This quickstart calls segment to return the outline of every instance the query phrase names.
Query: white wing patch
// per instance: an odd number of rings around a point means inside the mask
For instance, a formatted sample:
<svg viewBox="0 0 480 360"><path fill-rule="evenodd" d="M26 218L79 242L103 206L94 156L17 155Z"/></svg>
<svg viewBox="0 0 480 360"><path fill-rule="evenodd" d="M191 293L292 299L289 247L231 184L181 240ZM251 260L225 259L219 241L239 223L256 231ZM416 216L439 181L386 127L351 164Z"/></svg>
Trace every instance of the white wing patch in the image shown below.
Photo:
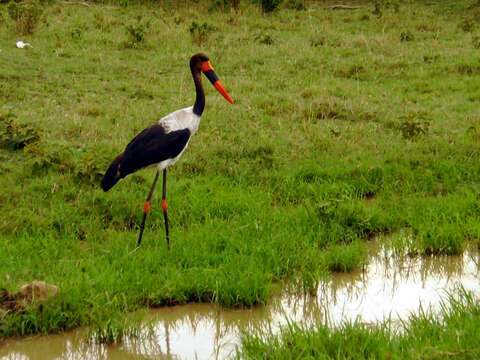
<svg viewBox="0 0 480 360"><path fill-rule="evenodd" d="M179 130L188 129L193 136L198 129L200 121L200 116L196 115L193 111L193 106L185 108L173 112L160 119L157 123L164 128L166 133Z"/></svg>

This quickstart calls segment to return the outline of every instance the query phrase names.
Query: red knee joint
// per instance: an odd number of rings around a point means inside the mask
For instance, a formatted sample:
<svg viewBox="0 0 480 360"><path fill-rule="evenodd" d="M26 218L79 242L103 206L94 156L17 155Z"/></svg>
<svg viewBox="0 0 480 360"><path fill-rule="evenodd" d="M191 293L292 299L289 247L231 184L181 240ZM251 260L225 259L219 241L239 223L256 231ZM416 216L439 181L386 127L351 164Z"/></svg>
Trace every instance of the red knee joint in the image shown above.
<svg viewBox="0 0 480 360"><path fill-rule="evenodd" d="M143 212L145 213L149 213L148 212L150 209L150 201L146 201L144 204L144 208Z"/></svg>
<svg viewBox="0 0 480 360"><path fill-rule="evenodd" d="M167 211L168 207L168 205L166 201L166 200L163 199L161 202L163 210L163 211Z"/></svg>

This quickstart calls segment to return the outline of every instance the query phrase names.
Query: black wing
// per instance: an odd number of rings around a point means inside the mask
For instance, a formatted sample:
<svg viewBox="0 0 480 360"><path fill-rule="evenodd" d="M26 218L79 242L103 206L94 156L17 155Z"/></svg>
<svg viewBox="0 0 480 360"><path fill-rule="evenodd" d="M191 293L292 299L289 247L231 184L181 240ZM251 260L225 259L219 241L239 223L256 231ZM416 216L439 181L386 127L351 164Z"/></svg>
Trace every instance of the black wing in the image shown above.
<svg viewBox="0 0 480 360"><path fill-rule="evenodd" d="M139 133L126 147L124 152L116 157L112 162L102 181L102 187L104 191L108 191L112 187L121 179L130 174L141 169L168 159L174 158L180 154L187 144L191 135L188 129L179 130L166 133L164 128L161 125L155 124Z"/></svg>

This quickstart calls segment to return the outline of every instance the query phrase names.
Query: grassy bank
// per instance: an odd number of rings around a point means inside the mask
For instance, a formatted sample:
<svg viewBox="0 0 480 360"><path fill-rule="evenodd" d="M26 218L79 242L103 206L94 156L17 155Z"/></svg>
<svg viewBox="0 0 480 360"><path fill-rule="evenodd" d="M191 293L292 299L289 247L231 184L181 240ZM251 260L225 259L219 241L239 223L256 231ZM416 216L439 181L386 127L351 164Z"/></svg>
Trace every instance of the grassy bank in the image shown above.
<svg viewBox="0 0 480 360"><path fill-rule="evenodd" d="M186 7L86 5L54 2L40 7L41 15L31 33L8 13L8 5L0 5L0 205L0 286L13 293L20 285L38 279L60 286L59 296L47 304L14 314L0 314L0 337L60 331L87 324L109 331L113 319L122 319L125 313L146 306L158 306L195 301L215 302L230 307L268 302L273 282L296 278L306 290L314 289L321 274L330 271L346 271L365 262L364 242L377 234L399 232L406 234L402 243L412 251L424 254L461 252L469 241L479 244L480 115L479 50L477 19L469 3L458 5L411 3L395 7L380 7L380 14L370 3L361 3L358 10L334 11L317 2L308 3L305 11L284 7L266 16L254 5L242 3L237 12L196 5ZM109 162L137 132L171 111L194 103L194 89L188 67L189 56L204 50L236 105L230 105L207 84L207 105L198 134L170 174L168 192L172 247L168 252L163 235L163 222L158 199L153 204L142 247L133 253L144 199L154 175L151 169L129 177L104 194L98 183ZM19 50L14 45L20 39L33 45Z"/></svg>
<svg viewBox="0 0 480 360"><path fill-rule="evenodd" d="M465 292L460 292L458 296L447 299L439 315L424 310L414 314L397 329L389 322L372 327L359 322L347 324L338 329L333 329L326 325L319 325L315 328L303 328L292 324L282 330L279 336L264 333L253 335L245 334L242 343L242 352L237 354L237 359L375 359L444 359L448 358L463 359L477 359L480 355L480 348L478 344L478 334L480 323L479 299Z"/></svg>

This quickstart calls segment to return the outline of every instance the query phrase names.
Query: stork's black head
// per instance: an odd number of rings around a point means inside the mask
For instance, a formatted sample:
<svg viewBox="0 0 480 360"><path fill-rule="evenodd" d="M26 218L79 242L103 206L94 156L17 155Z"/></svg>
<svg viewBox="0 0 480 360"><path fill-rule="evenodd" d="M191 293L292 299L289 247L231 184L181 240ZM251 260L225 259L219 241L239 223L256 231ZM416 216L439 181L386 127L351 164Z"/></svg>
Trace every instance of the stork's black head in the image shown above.
<svg viewBox="0 0 480 360"><path fill-rule="evenodd" d="M230 97L221 83L216 74L213 67L210 62L209 58L203 53L197 53L191 57L190 62L190 67L193 75L203 72L212 84L223 97L228 101L233 104L233 100Z"/></svg>
<svg viewBox="0 0 480 360"><path fill-rule="evenodd" d="M202 67L202 63L209 61L209 57L202 53L198 53L194 55L193 55L190 60L190 67L192 70L201 71Z"/></svg>

